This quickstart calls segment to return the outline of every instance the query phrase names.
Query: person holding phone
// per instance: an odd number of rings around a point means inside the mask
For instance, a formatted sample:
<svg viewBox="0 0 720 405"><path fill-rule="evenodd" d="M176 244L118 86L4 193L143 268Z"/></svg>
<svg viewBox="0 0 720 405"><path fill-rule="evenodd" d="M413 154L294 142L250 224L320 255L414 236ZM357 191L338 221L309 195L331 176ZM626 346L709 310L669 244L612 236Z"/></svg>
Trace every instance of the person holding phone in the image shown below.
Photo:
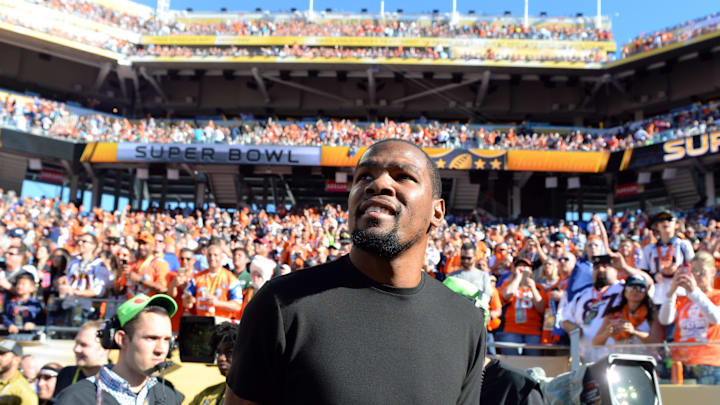
<svg viewBox="0 0 720 405"><path fill-rule="evenodd" d="M505 312L505 321L501 332L496 332L497 342L504 342L523 343L536 345L541 343L541 329L543 322L543 314L545 310L545 293L542 287L535 283L531 263L528 259L520 257L514 260L512 266L512 275L500 287L502 303L507 308ZM519 349L502 348L502 355L519 355ZM523 355L538 356L541 352L537 349L523 349Z"/></svg>

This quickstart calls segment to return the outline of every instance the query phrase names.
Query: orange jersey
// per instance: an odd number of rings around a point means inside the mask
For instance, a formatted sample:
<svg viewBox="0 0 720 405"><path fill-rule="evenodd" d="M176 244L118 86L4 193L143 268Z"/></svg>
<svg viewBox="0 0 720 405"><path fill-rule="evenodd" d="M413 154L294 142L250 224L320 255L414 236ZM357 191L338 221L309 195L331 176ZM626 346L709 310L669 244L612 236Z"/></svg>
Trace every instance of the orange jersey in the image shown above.
<svg viewBox="0 0 720 405"><path fill-rule="evenodd" d="M176 294L171 296L175 301L177 305L177 311L171 319L172 331L179 331L180 319L183 315L185 311L183 300L183 292L182 288L178 287ZM173 280L177 277L178 273L176 272L169 272L167 275L167 285L169 286ZM167 293L170 295L170 292Z"/></svg>
<svg viewBox="0 0 720 405"><path fill-rule="evenodd" d="M503 330L504 332L531 335L540 335L543 322L543 313L537 311L534 305L532 291L526 287L518 287L518 292L508 300L504 301L507 306ZM541 286L536 286L541 296L545 296L545 293ZM501 292L510 281L509 279L499 288Z"/></svg>
<svg viewBox="0 0 720 405"><path fill-rule="evenodd" d="M500 310L502 307L502 302L497 288L493 287L491 297L489 304L489 311ZM501 322L501 318L496 318L490 320L487 326L487 331L492 331L496 329L500 326Z"/></svg>
<svg viewBox="0 0 720 405"><path fill-rule="evenodd" d="M230 311L225 309L212 306L208 301L209 297L213 297L217 300L229 302L234 301L242 306L242 288L238 279L233 273L223 268L214 276L210 276L209 270L204 270L194 276L189 283L186 292L196 298L194 314L200 316L214 316L232 319L239 319L240 315L240 311Z"/></svg>
<svg viewBox="0 0 720 405"><path fill-rule="evenodd" d="M141 262L133 262L131 271L140 275L155 283L167 287L167 275L169 272L169 266L165 260L152 256ZM120 286L124 285L126 287L127 297L131 298L140 293L152 296L157 293L140 282L134 282L128 278L123 274L117 279L116 284Z"/></svg>
<svg viewBox="0 0 720 405"><path fill-rule="evenodd" d="M674 336L675 342L720 342L720 324L711 324L707 318L701 311L699 307L686 296L677 297L676 308L675 332ZM673 359L689 364L711 365L720 368L720 345L676 347L671 350ZM720 304L720 290L714 289L706 294L716 307Z"/></svg>

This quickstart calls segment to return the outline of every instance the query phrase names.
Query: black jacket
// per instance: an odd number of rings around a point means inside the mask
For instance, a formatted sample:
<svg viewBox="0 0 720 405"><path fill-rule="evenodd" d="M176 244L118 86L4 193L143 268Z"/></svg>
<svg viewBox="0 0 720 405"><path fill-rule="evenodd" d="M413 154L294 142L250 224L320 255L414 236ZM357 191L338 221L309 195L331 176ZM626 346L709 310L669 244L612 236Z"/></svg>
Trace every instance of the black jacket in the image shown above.
<svg viewBox="0 0 720 405"><path fill-rule="evenodd" d="M96 405L96 394L97 386L89 380L85 379L64 389L55 400L55 405ZM169 381L161 379L161 380L150 389L145 404L150 405L180 405L184 399L184 395L175 389ZM120 405L118 401L107 391L103 391L102 396L102 403L105 405Z"/></svg>

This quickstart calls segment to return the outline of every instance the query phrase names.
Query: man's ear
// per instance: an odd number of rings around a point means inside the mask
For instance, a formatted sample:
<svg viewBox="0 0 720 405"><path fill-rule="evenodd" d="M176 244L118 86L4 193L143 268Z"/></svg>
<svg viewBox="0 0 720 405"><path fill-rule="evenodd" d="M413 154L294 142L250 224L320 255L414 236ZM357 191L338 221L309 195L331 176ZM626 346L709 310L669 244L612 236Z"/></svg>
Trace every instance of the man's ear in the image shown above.
<svg viewBox="0 0 720 405"><path fill-rule="evenodd" d="M126 343L129 338L127 332L121 329L116 331L114 336L113 339L117 346L122 349L126 344Z"/></svg>
<svg viewBox="0 0 720 405"><path fill-rule="evenodd" d="M431 228L439 228L442 224L445 214L445 203L444 199L437 199L433 201L432 206Z"/></svg>

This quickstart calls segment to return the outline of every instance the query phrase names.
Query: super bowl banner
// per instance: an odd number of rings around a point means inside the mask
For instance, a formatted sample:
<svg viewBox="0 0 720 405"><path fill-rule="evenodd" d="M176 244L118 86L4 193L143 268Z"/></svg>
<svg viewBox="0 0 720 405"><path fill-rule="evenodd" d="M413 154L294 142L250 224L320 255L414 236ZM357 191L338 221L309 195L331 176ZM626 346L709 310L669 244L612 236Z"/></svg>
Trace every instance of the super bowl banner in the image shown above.
<svg viewBox="0 0 720 405"><path fill-rule="evenodd" d="M703 134L675 139L664 142L642 147L630 149L622 152L614 152L613 156L623 154L622 163L617 167L611 164L608 168L609 171L640 168L668 163L690 158L696 158L720 152L720 131ZM610 159L618 163L620 159Z"/></svg>
<svg viewBox="0 0 720 405"><path fill-rule="evenodd" d="M94 142L87 144L81 158L82 162L138 162L161 163L237 164L288 165L319 166L321 154L319 147L270 146L256 146L215 144L158 144Z"/></svg>

